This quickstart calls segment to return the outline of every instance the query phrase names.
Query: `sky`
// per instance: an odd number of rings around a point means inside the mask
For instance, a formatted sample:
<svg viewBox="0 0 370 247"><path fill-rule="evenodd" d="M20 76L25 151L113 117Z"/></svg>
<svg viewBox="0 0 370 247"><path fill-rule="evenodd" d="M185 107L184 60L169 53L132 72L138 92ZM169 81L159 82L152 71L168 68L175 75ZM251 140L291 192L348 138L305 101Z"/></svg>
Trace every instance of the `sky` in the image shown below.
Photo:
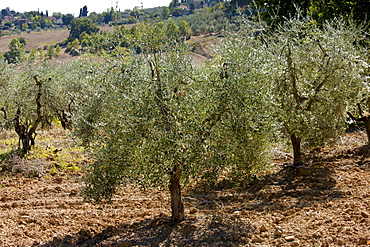
<svg viewBox="0 0 370 247"><path fill-rule="evenodd" d="M78 17L80 9L81 8L86 5L89 12L94 12L101 13L107 9L112 7L116 7L118 1L118 8L122 11L128 9L132 9L136 6L141 6L142 2L144 8L149 8L161 6L168 6L171 0L58 0L60 1L52 0L0 0L0 10L8 7L12 10L23 13L23 12L28 11L39 10L44 12L48 11L49 15L52 15L53 12L60 12L63 14L71 13Z"/></svg>

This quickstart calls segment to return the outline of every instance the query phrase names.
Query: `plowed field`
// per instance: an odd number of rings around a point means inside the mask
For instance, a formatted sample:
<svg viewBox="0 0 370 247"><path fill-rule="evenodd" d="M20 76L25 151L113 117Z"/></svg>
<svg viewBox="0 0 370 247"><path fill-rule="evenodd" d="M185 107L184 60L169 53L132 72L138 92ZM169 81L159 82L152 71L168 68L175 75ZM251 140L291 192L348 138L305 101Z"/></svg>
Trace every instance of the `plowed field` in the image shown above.
<svg viewBox="0 0 370 247"><path fill-rule="evenodd" d="M151 189L144 191L129 187L123 187L110 205L94 205L84 202L79 193L81 171L76 172L61 170L53 176L44 171L41 177L27 177L26 168L22 172L0 172L0 246L193 246L362 246L370 246L370 149L365 145L366 137L362 131L345 135L335 146L305 153L306 165L298 168L289 167L290 154L278 155L274 161L276 171L243 187L233 188L199 188L195 185L185 189L184 196L187 220L174 226L169 221L170 214L169 195L168 191Z"/></svg>

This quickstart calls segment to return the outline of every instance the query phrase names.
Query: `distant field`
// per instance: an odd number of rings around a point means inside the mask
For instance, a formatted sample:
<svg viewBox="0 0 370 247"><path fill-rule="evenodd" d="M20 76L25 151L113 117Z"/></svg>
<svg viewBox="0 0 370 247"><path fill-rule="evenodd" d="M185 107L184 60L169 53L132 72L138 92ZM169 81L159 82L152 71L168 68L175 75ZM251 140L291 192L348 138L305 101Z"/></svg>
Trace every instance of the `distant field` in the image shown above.
<svg viewBox="0 0 370 247"><path fill-rule="evenodd" d="M9 50L8 47L9 44L13 38L23 37L27 40L27 44L26 49L28 51L34 48L44 48L45 45L51 44L53 45L66 39L69 35L69 29L64 29L62 30L57 30L38 32L32 32L28 34L26 33L18 35L0 37L0 50L3 54ZM203 66L206 60L214 55L214 50L219 44L219 39L216 33L215 35L197 36L192 36L188 43L190 45L191 49L190 57L195 65ZM67 62L78 57L73 57L67 53L62 52L57 59L58 61ZM99 30L104 31L112 32L115 27L105 26L101 26ZM133 24L131 25L126 25L126 28L131 28Z"/></svg>
<svg viewBox="0 0 370 247"><path fill-rule="evenodd" d="M8 51L8 46L11 40L18 37L24 37L27 41L26 50L30 50L34 48L42 48L46 45L51 44L55 44L66 39L69 35L69 29L64 29L62 30L57 30L37 32L32 32L28 34L27 33L23 33L19 35L16 35L0 37L0 50L3 54ZM107 31L112 32L115 27L109 26L100 26L100 31ZM135 24L126 25L127 28L131 28Z"/></svg>
<svg viewBox="0 0 370 247"><path fill-rule="evenodd" d="M50 44L54 44L58 42L62 41L67 38L69 34L69 30L65 29L62 30L57 30L38 32L24 33L19 35L0 37L0 50L3 54L4 53L8 51L8 46L10 42L13 38L22 37L24 37L27 41L27 43L26 50L30 50L33 48L42 48L46 45Z"/></svg>

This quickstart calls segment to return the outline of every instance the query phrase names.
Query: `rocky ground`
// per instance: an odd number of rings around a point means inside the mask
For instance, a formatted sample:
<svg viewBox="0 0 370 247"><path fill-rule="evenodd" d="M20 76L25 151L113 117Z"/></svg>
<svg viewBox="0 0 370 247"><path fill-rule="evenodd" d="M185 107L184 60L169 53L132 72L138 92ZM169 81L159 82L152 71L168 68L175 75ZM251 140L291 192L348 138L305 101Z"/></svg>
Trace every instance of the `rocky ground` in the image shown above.
<svg viewBox="0 0 370 247"><path fill-rule="evenodd" d="M0 246L171 246L370 246L370 150L364 145L366 137L362 131L345 135L335 146L309 152L304 156L307 161L304 167L294 168L288 164L291 158L288 154L277 155L275 162L276 171L243 187L228 188L227 183L217 188L187 188L184 194L187 220L174 226L169 221L170 211L168 191L152 190L143 191L125 186L110 205L94 205L84 202L79 194L81 171L60 170L52 176L48 173L32 173L32 167L0 173ZM27 163L22 166L33 166Z"/></svg>

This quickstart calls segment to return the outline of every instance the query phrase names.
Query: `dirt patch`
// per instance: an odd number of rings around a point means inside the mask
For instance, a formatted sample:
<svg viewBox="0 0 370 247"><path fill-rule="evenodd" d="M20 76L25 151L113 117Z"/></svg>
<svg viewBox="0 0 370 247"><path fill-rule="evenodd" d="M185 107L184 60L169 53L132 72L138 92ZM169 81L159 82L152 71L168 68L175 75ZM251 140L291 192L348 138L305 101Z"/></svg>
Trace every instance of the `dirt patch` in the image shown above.
<svg viewBox="0 0 370 247"><path fill-rule="evenodd" d="M188 43L190 50L189 57L190 57L193 64L198 67L203 67L207 60L208 60L214 57L215 55L215 49L220 45L220 41L221 37L220 38L218 33L213 35L199 36L192 36L191 39L186 42Z"/></svg>
<svg viewBox="0 0 370 247"><path fill-rule="evenodd" d="M188 187L184 193L187 219L178 225L171 225L169 221L170 213L169 192L151 189L143 191L128 186L121 189L111 205L94 205L84 202L79 194L82 172L63 171L53 176L45 174L41 177L26 177L18 173L0 173L0 246L7 246L362 246L368 246L370 242L370 165L369 148L363 145L366 139L364 132L349 133L335 146L312 151L306 154L307 163L303 167L294 168L287 163L286 158L274 161L277 171L242 187L227 189Z"/></svg>
<svg viewBox="0 0 370 247"><path fill-rule="evenodd" d="M215 48L219 47L220 42L220 38L221 39L218 34L213 34L215 35L201 36L192 36L190 40L187 43L189 44L191 52L202 56L206 58L212 58L215 54Z"/></svg>

